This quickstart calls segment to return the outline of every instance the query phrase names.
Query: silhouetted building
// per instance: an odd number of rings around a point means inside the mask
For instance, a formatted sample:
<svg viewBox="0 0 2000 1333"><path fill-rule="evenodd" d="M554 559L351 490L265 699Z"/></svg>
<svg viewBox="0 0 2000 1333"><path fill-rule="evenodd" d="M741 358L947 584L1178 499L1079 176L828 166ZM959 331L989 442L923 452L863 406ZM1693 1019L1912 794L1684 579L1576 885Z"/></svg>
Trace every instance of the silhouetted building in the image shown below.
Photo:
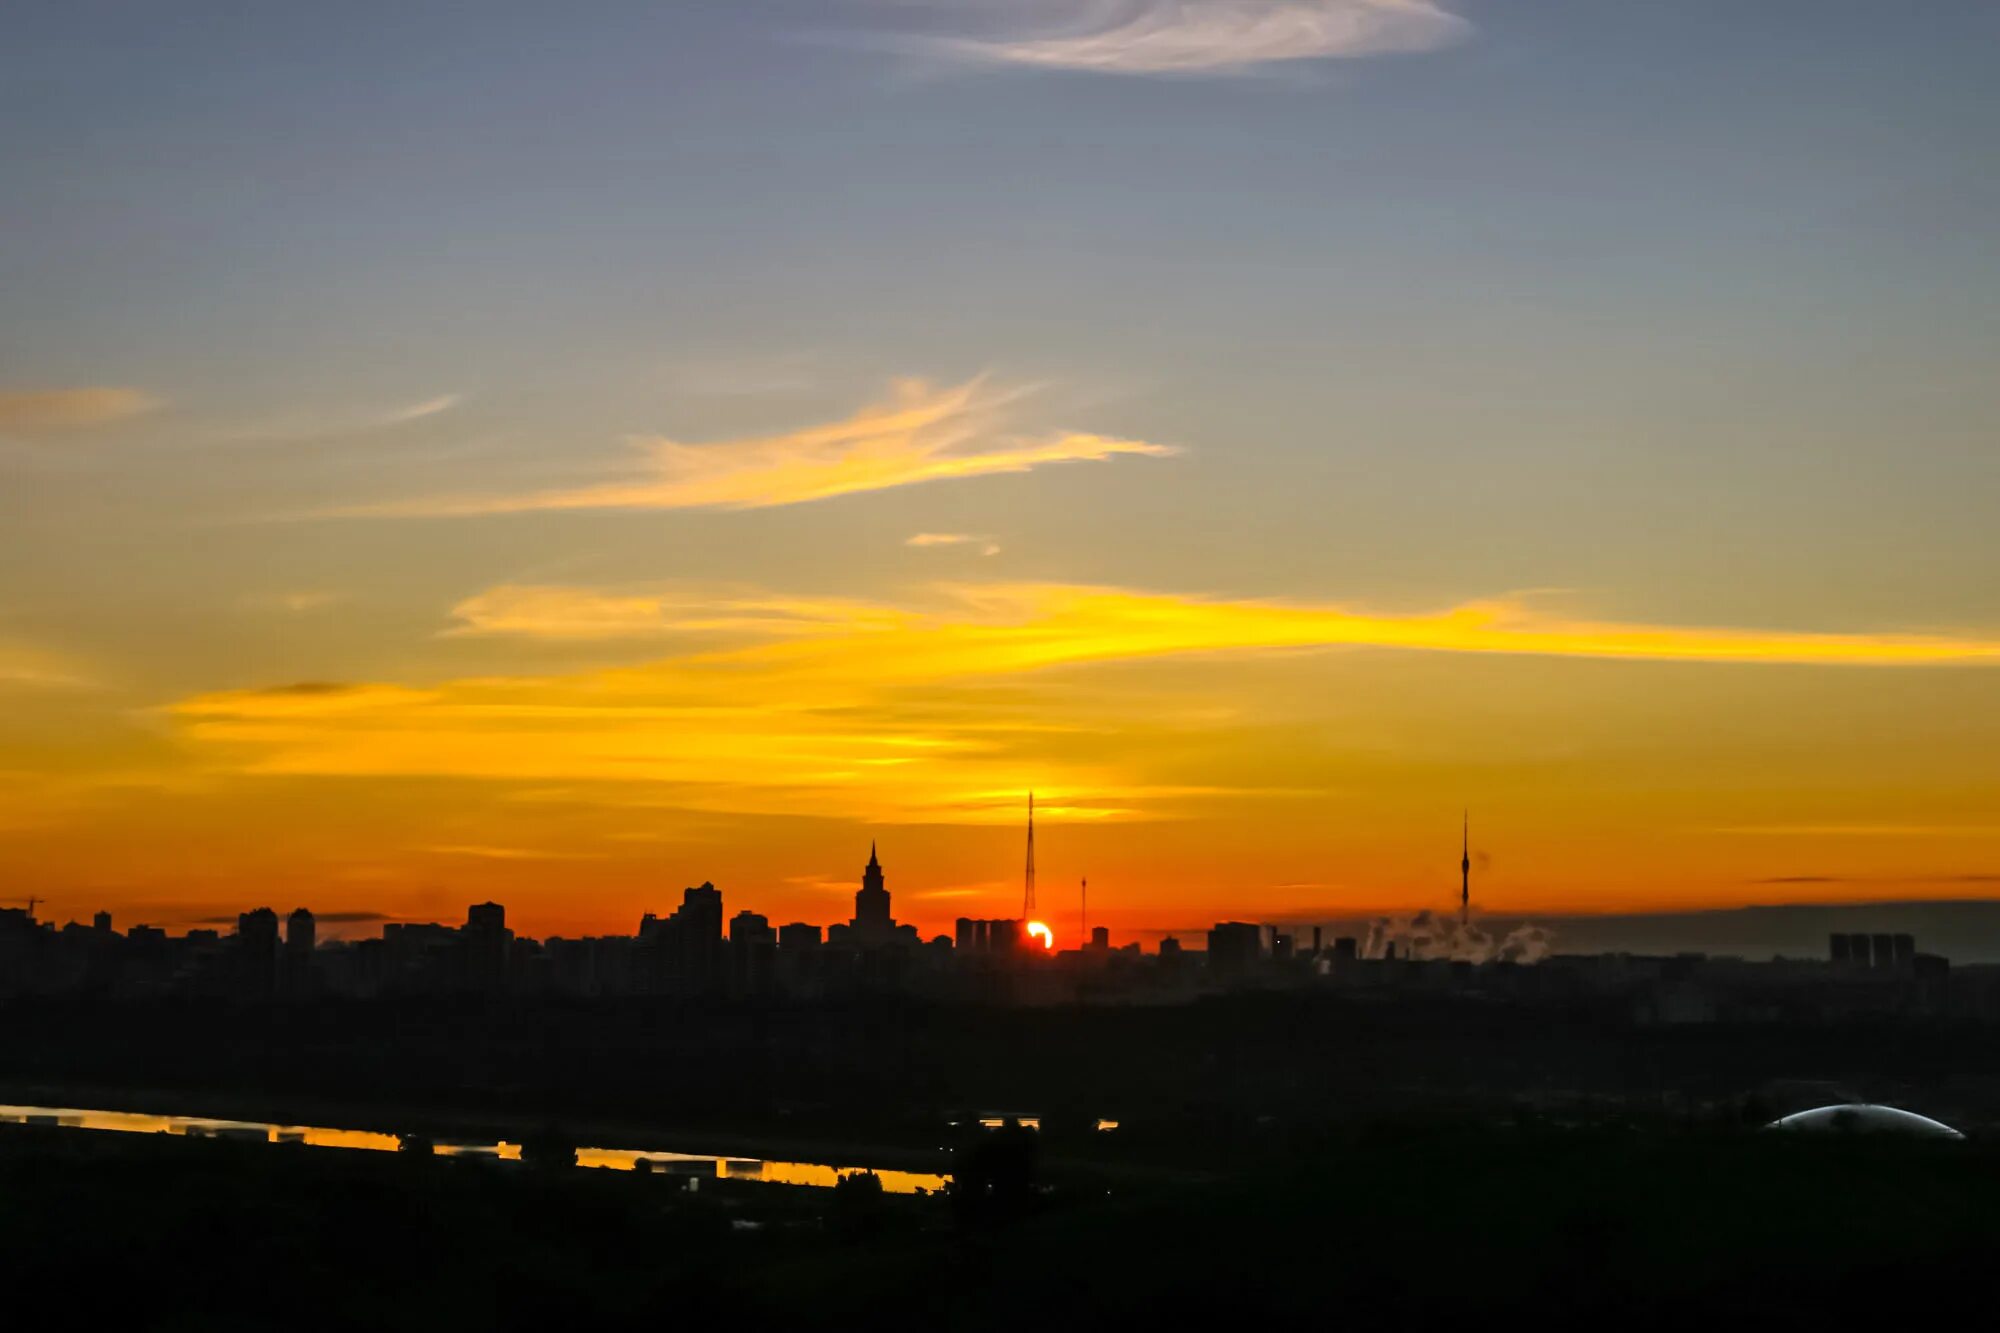
<svg viewBox="0 0 2000 1333"><path fill-rule="evenodd" d="M762 994L770 989L774 976L778 938L765 916L745 909L730 920L731 987L737 994Z"/></svg>
<svg viewBox="0 0 2000 1333"><path fill-rule="evenodd" d="M885 940L893 930L895 924L891 915L891 897L886 888L884 872L879 862L875 846L871 843L871 855L864 872L862 887L856 893L852 927L856 936L864 940Z"/></svg>
<svg viewBox="0 0 2000 1333"><path fill-rule="evenodd" d="M503 989L506 984L513 934L506 926L504 906L490 901L468 907L466 924L460 933L466 983L475 990L492 992Z"/></svg>
<svg viewBox="0 0 2000 1333"><path fill-rule="evenodd" d="M1223 922L1212 927L1207 936L1209 971L1217 977L1232 978L1247 975L1256 967L1262 956L1262 928L1254 923Z"/></svg>
<svg viewBox="0 0 2000 1333"><path fill-rule="evenodd" d="M854 895L854 921L826 928L826 943L868 949L883 949L889 945L913 948L923 942L913 925L896 925L896 919L890 916L890 897L873 844L868 849L868 865L862 869L862 886Z"/></svg>
<svg viewBox="0 0 2000 1333"><path fill-rule="evenodd" d="M283 955L283 980L287 991L301 995L311 988L316 940L316 922L312 913L304 907L298 907L287 917Z"/></svg>
<svg viewBox="0 0 2000 1333"><path fill-rule="evenodd" d="M871 858L864 870L862 885L855 895L855 915L849 923L833 925L828 932L828 943L873 949L894 945L916 947L921 941L915 926L898 924L891 915L891 897L886 887L884 873L874 847L871 843Z"/></svg>
<svg viewBox="0 0 2000 1333"><path fill-rule="evenodd" d="M648 955L647 970L656 988L686 992L701 992L719 988L724 978L723 901L721 891L709 882L684 890L682 905L663 920L648 912L642 921L638 939Z"/></svg>
<svg viewBox="0 0 2000 1333"><path fill-rule="evenodd" d="M112 934L113 922L113 915L108 911L101 910L95 913L93 920L93 929L100 934Z"/></svg>
<svg viewBox="0 0 2000 1333"><path fill-rule="evenodd" d="M778 943L781 950L807 950L819 948L824 940L821 927L807 923L795 922L780 927L778 933Z"/></svg>
<svg viewBox="0 0 2000 1333"><path fill-rule="evenodd" d="M235 941L236 987L241 993L250 996L268 996L275 988L278 964L279 924L276 912L266 906L239 915L237 936Z"/></svg>
<svg viewBox="0 0 2000 1333"><path fill-rule="evenodd" d="M303 958L309 960L316 947L316 921L312 911L300 906L294 910L286 920L285 953L295 960Z"/></svg>

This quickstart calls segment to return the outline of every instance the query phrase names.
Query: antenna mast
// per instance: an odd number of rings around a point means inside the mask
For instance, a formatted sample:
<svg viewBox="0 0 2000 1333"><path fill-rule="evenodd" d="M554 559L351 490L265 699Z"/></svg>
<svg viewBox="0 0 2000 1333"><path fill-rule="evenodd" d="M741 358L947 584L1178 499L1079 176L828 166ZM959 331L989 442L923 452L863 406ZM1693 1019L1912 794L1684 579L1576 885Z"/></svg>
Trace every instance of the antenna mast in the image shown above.
<svg viewBox="0 0 2000 1333"><path fill-rule="evenodd" d="M1469 925L1469 809L1463 815L1461 872L1462 878L1461 901L1461 928Z"/></svg>
<svg viewBox="0 0 2000 1333"><path fill-rule="evenodd" d="M1029 799L1029 812L1024 891L1023 926L1034 918L1036 910L1035 893L1034 797L1031 791Z"/></svg>

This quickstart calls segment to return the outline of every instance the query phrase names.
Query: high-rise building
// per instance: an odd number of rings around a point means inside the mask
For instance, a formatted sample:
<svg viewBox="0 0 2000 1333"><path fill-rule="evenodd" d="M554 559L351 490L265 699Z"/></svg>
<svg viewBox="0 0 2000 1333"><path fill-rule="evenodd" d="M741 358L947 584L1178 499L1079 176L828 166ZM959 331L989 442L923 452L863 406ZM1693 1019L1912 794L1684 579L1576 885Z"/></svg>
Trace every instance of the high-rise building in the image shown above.
<svg viewBox="0 0 2000 1333"><path fill-rule="evenodd" d="M729 929L730 981L732 992L741 995L762 994L772 986L779 938L764 915L744 909L731 919Z"/></svg>
<svg viewBox="0 0 2000 1333"><path fill-rule="evenodd" d="M723 978L723 901L721 891L709 882L684 890L682 904L665 919L648 912L642 921L638 937L648 956L647 970L653 975L653 985L672 990L705 990L719 986Z"/></svg>
<svg viewBox="0 0 2000 1333"><path fill-rule="evenodd" d="M473 989L487 991L504 988L513 934L505 925L505 907L491 901L469 906L465 926L460 933L466 968L466 980Z"/></svg>
<svg viewBox="0 0 2000 1333"><path fill-rule="evenodd" d="M316 919L311 911L303 907L298 907L287 917L285 940L285 951L288 956L310 958L316 946Z"/></svg>
<svg viewBox="0 0 2000 1333"><path fill-rule="evenodd" d="M871 857L864 871L862 885L855 895L855 909L851 928L858 943L885 942L894 931L895 923L891 915L891 897L886 888L884 872L879 862L875 845L871 843Z"/></svg>
<svg viewBox="0 0 2000 1333"><path fill-rule="evenodd" d="M817 948L822 944L823 930L817 925L806 923L791 923L778 928L778 942L780 950L805 950Z"/></svg>
<svg viewBox="0 0 2000 1333"><path fill-rule="evenodd" d="M1240 922L1219 922L1208 933L1208 968L1213 975L1226 978L1245 975L1255 967L1262 955L1262 928L1257 924Z"/></svg>
<svg viewBox="0 0 2000 1333"><path fill-rule="evenodd" d="M1870 936L1870 951L1874 969L1887 969L1893 966L1894 958L1893 936L1888 933L1877 933Z"/></svg>
<svg viewBox="0 0 2000 1333"><path fill-rule="evenodd" d="M871 949L894 945L915 946L921 942L914 925L898 925L891 915L891 899L875 847L871 844L870 860L864 870L862 885L855 895L855 914L850 923L832 925L828 933L829 943Z"/></svg>
<svg viewBox="0 0 2000 1333"><path fill-rule="evenodd" d="M285 989L294 995L308 992L313 984L314 954L316 946L316 923L313 913L303 907L297 907L286 920L281 979Z"/></svg>
<svg viewBox="0 0 2000 1333"><path fill-rule="evenodd" d="M279 925L276 912L266 906L239 915L236 941L236 985L244 994L267 997L275 987L278 963Z"/></svg>

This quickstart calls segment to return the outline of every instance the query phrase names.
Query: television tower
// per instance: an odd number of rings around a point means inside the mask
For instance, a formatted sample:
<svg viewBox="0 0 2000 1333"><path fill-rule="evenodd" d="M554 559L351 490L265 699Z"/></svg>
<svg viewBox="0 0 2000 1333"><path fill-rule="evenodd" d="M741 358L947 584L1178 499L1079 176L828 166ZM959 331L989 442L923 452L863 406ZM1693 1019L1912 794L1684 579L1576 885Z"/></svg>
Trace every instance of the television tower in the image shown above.
<svg viewBox="0 0 2000 1333"><path fill-rule="evenodd" d="M1035 895L1034 814L1034 799L1032 791L1029 798L1028 823L1023 912L1022 916L1023 928L1034 919L1036 910Z"/></svg>
<svg viewBox="0 0 2000 1333"><path fill-rule="evenodd" d="M1469 923L1469 810L1464 815L1461 868L1462 885L1461 890L1461 926L1463 930Z"/></svg>

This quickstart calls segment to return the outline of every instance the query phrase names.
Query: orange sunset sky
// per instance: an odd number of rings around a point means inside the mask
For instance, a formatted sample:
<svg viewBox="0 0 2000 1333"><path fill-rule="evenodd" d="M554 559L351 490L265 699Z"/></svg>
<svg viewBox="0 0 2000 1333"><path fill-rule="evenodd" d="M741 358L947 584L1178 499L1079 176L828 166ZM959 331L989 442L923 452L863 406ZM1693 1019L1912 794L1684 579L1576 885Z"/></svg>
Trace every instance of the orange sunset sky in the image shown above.
<svg viewBox="0 0 2000 1333"><path fill-rule="evenodd" d="M262 12L210 31L134 13L125 32L50 8L0 56L11 216L0 249L0 896L176 928L306 904L348 934L498 899L526 934L625 932L702 880L777 921L844 919L874 840L900 917L930 932L1019 910L1027 793L1034 790L1043 909L1067 934L1080 878L1116 941L1236 919L1327 918L1455 903L1461 810L1471 809L1475 902L1510 915L1993 895L2000 887L2000 386L1989 152L2000 125L1963 35L1914 36L1879 6L1813 10L1812 33L1717 2L1606 26L1576 6L1371 0L1290 7L1352 23L1273 24L1278 0L1204 0L1079 30L1080 6L828 3L605 7L587 23L546 7L496 5L472 28Z"/></svg>

